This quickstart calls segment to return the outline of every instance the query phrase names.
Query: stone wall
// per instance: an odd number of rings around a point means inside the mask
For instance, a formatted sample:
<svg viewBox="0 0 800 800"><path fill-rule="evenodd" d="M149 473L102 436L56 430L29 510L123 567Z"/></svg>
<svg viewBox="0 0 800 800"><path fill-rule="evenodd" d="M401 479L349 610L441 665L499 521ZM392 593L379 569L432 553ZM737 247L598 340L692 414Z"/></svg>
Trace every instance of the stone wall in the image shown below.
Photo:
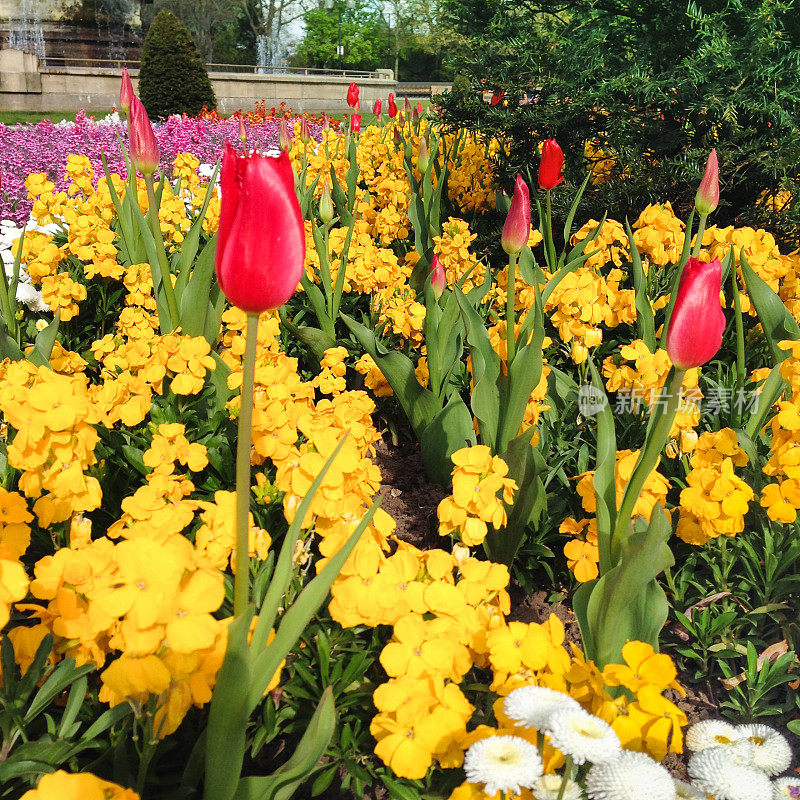
<svg viewBox="0 0 800 800"><path fill-rule="evenodd" d="M76 112L83 109L91 113L107 113L118 104L121 70L109 68L54 68L42 66L36 57L26 53L7 49L0 51L0 110L40 112L59 111ZM264 100L267 108L284 102L297 112L321 113L340 113L348 110L346 99L347 87L353 78L345 75L269 75L211 72L210 77L217 99L220 113L229 114L239 109L252 110L255 103ZM376 72L377 77L356 79L360 87L362 109L371 109L376 98L386 100L389 91L396 92L396 84L390 70ZM138 89L138 70L131 70L134 88Z"/></svg>

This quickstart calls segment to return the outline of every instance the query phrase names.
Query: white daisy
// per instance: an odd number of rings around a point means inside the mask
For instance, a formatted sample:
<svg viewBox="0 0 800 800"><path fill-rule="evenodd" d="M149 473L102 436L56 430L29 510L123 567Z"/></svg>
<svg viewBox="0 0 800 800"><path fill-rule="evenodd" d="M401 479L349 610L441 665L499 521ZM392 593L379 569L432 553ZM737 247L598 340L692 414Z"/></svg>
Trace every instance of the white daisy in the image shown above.
<svg viewBox="0 0 800 800"><path fill-rule="evenodd" d="M691 750L697 752L713 747L717 747L730 744L740 739L741 735L735 726L722 720L710 719L698 722L689 727L685 734L685 744Z"/></svg>
<svg viewBox="0 0 800 800"><path fill-rule="evenodd" d="M582 764L588 761L595 764L604 763L615 759L621 751L621 743L616 733L606 722L579 707L577 708L566 708L551 714L548 722L544 729L544 733L549 736L551 744L573 759L576 764Z"/></svg>
<svg viewBox="0 0 800 800"><path fill-rule="evenodd" d="M552 713L566 708L581 709L580 705L570 695L540 686L524 686L513 691L507 696L504 702L504 713L523 727L540 730L545 727Z"/></svg>
<svg viewBox="0 0 800 800"><path fill-rule="evenodd" d="M606 763L593 765L587 774L586 786L590 800L666 800L676 800L676 790L672 779L666 769L644 754L636 752L623 750L617 759Z"/></svg>
<svg viewBox="0 0 800 800"><path fill-rule="evenodd" d="M796 777L784 777L776 780L772 783L773 800L793 800L800 797L800 778Z"/></svg>
<svg viewBox="0 0 800 800"><path fill-rule="evenodd" d="M468 782L485 784L484 793L491 796L499 791L516 794L520 793L522 787L530 788L542 774L543 770L542 760L536 747L520 737L504 735L499 735L482 739L470 746L465 755L464 768Z"/></svg>
<svg viewBox="0 0 800 800"><path fill-rule="evenodd" d="M568 779L562 796L560 793L563 780L563 776L555 774L547 774L538 779L532 788L533 795L538 800L578 800L582 800L583 796L582 789L575 781Z"/></svg>
<svg viewBox="0 0 800 800"><path fill-rule="evenodd" d="M737 727L737 732L755 746L754 759L754 765L770 776L776 776L790 767L792 757L791 747L785 737L769 726L762 724L750 724Z"/></svg>
<svg viewBox="0 0 800 800"><path fill-rule="evenodd" d="M755 768L752 761L754 749L749 742L743 741L733 745L709 748L693 755L689 762L688 771L698 786L719 800L771 800L772 792L769 778L761 771Z"/></svg>

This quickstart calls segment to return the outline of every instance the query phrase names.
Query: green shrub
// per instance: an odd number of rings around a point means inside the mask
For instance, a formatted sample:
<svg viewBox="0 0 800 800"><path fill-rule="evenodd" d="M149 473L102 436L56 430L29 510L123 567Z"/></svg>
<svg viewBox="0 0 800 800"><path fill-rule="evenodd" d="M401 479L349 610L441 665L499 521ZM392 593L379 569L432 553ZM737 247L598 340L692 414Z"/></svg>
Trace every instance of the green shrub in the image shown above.
<svg viewBox="0 0 800 800"><path fill-rule="evenodd" d="M216 108L216 100L204 62L189 32L176 16L167 10L162 10L155 17L149 29L143 47L139 80L139 96L151 118L165 117L174 114L197 115L205 105L210 109Z"/></svg>
<svg viewBox="0 0 800 800"><path fill-rule="evenodd" d="M800 30L797 0L698 0L688 3L665 3L661 0L576 0L567 12L542 3L514 4L500 0L448 0L449 9L463 43L454 49L455 69L470 79L470 93L453 93L445 101L445 121L498 137L504 145L496 164L499 181L509 187L517 171L536 179L539 142L554 136L567 156L566 180L579 184L589 166L584 150L587 141L615 158L607 181L591 188L583 208L597 218L607 209L616 219L626 214L635 218L648 202L672 201L682 212L691 205L710 148L718 148L723 197L714 222L762 225L776 231L784 241L796 240L800 229L800 191L796 180L800 170L800 86ZM757 203L764 192L790 191L794 201L791 209L777 213ZM482 100L482 90L505 92L504 103L492 106ZM556 191L554 203L568 199L569 191Z"/></svg>

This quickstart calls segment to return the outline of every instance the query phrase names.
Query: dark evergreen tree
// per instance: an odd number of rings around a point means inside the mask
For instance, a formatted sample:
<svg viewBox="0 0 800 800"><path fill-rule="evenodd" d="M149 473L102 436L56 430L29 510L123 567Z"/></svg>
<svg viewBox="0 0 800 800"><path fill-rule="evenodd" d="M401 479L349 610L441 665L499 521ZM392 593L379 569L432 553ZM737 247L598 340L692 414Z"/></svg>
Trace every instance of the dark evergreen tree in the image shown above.
<svg viewBox="0 0 800 800"><path fill-rule="evenodd" d="M511 0L448 0L450 15L464 40L454 51L455 71L470 81L470 92L462 86L445 101L447 122L454 127L465 126L499 138L506 145L496 163L498 179L509 187L516 172L528 173L535 183L539 142L554 136L567 155L567 179L580 184L589 163L585 150L587 142L614 159L608 180L591 188L583 209L597 218L607 209L612 216L637 215L648 202L671 201L683 210L691 204L710 148L718 148L722 189L721 206L714 220L722 225L731 222L769 226L786 241L796 240L800 231L800 191L797 180L800 157L800 23L800 0L693 0L688 5L657 0L578 0L567 5ZM776 212L760 199L763 192L774 193L785 189L793 196L793 207ZM502 103L493 106L482 99L483 91L504 92ZM570 192L554 192L554 200L568 201Z"/></svg>
<svg viewBox="0 0 800 800"><path fill-rule="evenodd" d="M139 90L140 98L151 118L165 117L174 114L197 115L205 105L210 109L216 108L216 101L205 64L189 32L176 16L169 11L163 10L156 15L149 29L143 46L139 79Z"/></svg>

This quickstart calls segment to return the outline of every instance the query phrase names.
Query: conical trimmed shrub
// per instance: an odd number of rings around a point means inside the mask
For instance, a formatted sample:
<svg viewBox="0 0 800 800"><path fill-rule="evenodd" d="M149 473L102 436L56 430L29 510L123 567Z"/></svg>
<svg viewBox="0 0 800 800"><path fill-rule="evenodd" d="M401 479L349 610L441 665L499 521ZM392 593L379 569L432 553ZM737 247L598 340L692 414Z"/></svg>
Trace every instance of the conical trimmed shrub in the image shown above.
<svg viewBox="0 0 800 800"><path fill-rule="evenodd" d="M139 79L139 96L151 118L165 117L174 114L197 115L205 105L210 109L216 108L216 100L204 61L189 31L173 13L165 9L157 14L149 29L143 46Z"/></svg>

